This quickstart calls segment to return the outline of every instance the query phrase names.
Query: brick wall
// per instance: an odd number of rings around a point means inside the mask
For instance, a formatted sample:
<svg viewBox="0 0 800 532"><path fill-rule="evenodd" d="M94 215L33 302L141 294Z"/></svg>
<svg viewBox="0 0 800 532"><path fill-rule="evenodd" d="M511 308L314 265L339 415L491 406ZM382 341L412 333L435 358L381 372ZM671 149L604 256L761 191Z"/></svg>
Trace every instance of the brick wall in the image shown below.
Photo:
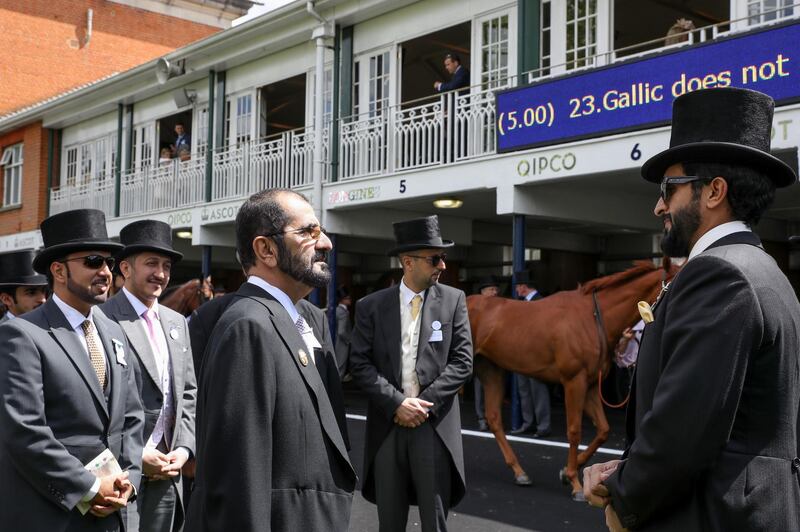
<svg viewBox="0 0 800 532"><path fill-rule="evenodd" d="M46 214L47 186L47 131L42 128L41 121L0 137L0 154L7 147L23 141L23 170L21 197L21 207L0 211L0 235L5 235L34 230L38 228L39 224ZM0 194L3 186L2 173L2 168L0 168Z"/></svg>
<svg viewBox="0 0 800 532"><path fill-rule="evenodd" d="M113 73L124 71L219 31L218 28L102 0L0 0L0 115L25 106ZM90 7L93 11L93 27L90 41L86 45L87 11Z"/></svg>

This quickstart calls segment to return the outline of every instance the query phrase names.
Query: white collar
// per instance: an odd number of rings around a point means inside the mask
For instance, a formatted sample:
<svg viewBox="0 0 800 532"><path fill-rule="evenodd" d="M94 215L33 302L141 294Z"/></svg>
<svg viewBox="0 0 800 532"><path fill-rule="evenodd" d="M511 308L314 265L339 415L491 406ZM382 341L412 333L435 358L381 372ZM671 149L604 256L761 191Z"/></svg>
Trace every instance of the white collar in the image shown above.
<svg viewBox="0 0 800 532"><path fill-rule="evenodd" d="M153 305L152 308L148 308L140 299L131 293L123 286L122 290L125 295L132 306L137 315L141 317L146 311L151 310L156 314L156 318L160 320L158 309L158 301L156 300Z"/></svg>
<svg viewBox="0 0 800 532"><path fill-rule="evenodd" d="M283 291L267 282L267 281L255 275L248 276L247 282L248 282L263 289L278 301L286 310L293 323L297 321L299 314L294 304L289 297Z"/></svg>
<svg viewBox="0 0 800 532"><path fill-rule="evenodd" d="M712 244L722 238L731 234L745 231L749 232L752 230L743 222L738 220L721 224L712 228L699 238L691 250L688 259L689 261L706 250Z"/></svg>
<svg viewBox="0 0 800 532"><path fill-rule="evenodd" d="M531 301L532 298L535 297L536 294L538 294L538 290L534 289L526 295L524 299L527 301Z"/></svg>
<svg viewBox="0 0 800 532"><path fill-rule="evenodd" d="M8 311L7 309L6 314L7 319L13 319L16 317L9 309Z"/></svg>
<svg viewBox="0 0 800 532"><path fill-rule="evenodd" d="M403 277L400 283L400 288L401 300L404 305L409 305L414 296L419 295L422 297L423 303L425 296L425 289L417 293L413 292L406 284Z"/></svg>
<svg viewBox="0 0 800 532"><path fill-rule="evenodd" d="M93 314L94 306L90 307L89 316L85 316L80 312L66 303L55 294L53 294L53 300L65 317L72 328L72 329L76 329L81 326L82 323L88 319L94 323Z"/></svg>

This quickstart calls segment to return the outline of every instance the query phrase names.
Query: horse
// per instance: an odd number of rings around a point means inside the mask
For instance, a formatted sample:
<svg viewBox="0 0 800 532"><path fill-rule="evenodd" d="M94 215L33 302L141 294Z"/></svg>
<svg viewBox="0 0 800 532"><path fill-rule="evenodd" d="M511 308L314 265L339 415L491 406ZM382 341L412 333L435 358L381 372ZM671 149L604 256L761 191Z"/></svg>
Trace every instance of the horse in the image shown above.
<svg viewBox="0 0 800 532"><path fill-rule="evenodd" d="M666 259L660 268L649 262L636 262L634 267L622 272L593 280L571 291L563 291L534 302L512 300L494 296L473 295L466 298L475 354L474 372L484 387L485 418L518 485L530 485L531 481L521 466L503 431L501 409L504 392L504 369L532 377L546 382L563 384L564 390L569 448L567 466L560 473L563 482L571 484L573 500L583 500L582 489L577 472L608 437L609 425L602 406L599 385L602 375L607 375L610 365L609 346L615 345L623 330L640 319L636 303L641 300L653 302L664 284L673 278L679 268ZM582 412L586 412L595 425L596 434L587 449L578 454L581 437Z"/></svg>
<svg viewBox="0 0 800 532"><path fill-rule="evenodd" d="M189 316L195 310L207 299L202 290L200 279L193 279L185 283L176 287L171 287L165 291L160 300L161 304L185 316Z"/></svg>

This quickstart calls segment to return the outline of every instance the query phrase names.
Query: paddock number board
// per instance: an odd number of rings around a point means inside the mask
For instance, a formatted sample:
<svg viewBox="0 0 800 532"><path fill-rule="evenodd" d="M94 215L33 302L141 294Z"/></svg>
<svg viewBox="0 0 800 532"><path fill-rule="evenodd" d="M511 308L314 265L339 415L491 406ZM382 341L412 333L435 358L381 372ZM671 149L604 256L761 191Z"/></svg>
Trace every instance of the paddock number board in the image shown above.
<svg viewBox="0 0 800 532"><path fill-rule="evenodd" d="M784 104L800 100L800 25L798 21L656 55L498 92L496 96L498 152L507 152L667 124L671 118L671 101L682 94L702 88L725 87L731 86L749 88L769 94L779 103Z"/></svg>

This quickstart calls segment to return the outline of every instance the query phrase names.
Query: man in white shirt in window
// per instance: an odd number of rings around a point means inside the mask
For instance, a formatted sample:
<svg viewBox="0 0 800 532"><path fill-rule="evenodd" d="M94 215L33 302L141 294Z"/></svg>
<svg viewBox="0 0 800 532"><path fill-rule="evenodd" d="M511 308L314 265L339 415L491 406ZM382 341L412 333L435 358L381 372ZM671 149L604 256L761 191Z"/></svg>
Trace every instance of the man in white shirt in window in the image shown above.
<svg viewBox="0 0 800 532"><path fill-rule="evenodd" d="M46 274L54 294L45 304L0 326L0 456L0 521L4 530L110 531L123 529L123 517L119 512L135 495L140 476L143 416L124 332L95 306L106 301L114 260L111 253L122 247L107 237L104 214L98 210L84 209L60 213L45 219L40 226L45 247L37 254L32 266L38 273ZM121 473L96 476L84 467L108 449L121 467Z"/></svg>
<svg viewBox="0 0 800 532"><path fill-rule="evenodd" d="M171 226L163 222L152 220L141 220L128 225L120 231L120 240L125 247L117 256L125 284L121 291L103 305L103 311L121 326L131 347L145 415L144 436L145 443L142 458L143 478L135 512L129 512L130 529L145 532L168 532L181 529L184 521L184 511L181 469L193 453L195 445L195 420L196 382L187 324L184 316L158 303L158 298L169 283L172 266L183 257L172 246Z"/></svg>

